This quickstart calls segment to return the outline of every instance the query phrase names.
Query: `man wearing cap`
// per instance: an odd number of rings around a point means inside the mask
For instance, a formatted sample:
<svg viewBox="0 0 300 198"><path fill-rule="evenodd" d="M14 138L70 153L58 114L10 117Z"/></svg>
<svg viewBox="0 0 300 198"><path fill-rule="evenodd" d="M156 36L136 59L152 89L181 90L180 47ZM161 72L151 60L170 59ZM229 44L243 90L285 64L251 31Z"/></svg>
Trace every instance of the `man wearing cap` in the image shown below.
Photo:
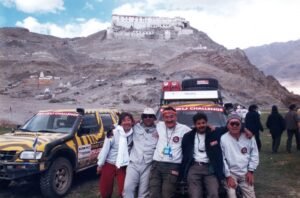
<svg viewBox="0 0 300 198"><path fill-rule="evenodd" d="M226 179L226 186L227 194L229 198L236 198L236 189L238 185L242 191L243 197L248 198L255 198L254 186L253 185L254 181L254 177L253 173L258 165L259 163L259 154L256 142L253 136L250 140L245 134L246 133L241 133L241 118L236 114L232 114L228 116L227 127L229 131L221 137L221 147L223 155L224 168L224 172Z"/></svg>
<svg viewBox="0 0 300 198"><path fill-rule="evenodd" d="M149 178L150 170L153 159L153 155L158 139L158 134L156 129L155 122L156 118L154 110L151 108L145 108L141 116L141 122L136 124L133 128L133 146L130 155L130 162L127 167L124 187L123 196L126 198L135 198L135 192L138 186L138 197L140 198L149 197Z"/></svg>
<svg viewBox="0 0 300 198"><path fill-rule="evenodd" d="M176 110L171 107L167 107L162 110L163 122L159 122L157 125L157 130L159 136L157 145L155 150L153 159L153 163L150 174L150 197L153 198L172 198L176 196L176 186L179 173L180 166L182 159L182 151L181 144L184 134L191 130L188 126L178 123L177 120Z"/></svg>

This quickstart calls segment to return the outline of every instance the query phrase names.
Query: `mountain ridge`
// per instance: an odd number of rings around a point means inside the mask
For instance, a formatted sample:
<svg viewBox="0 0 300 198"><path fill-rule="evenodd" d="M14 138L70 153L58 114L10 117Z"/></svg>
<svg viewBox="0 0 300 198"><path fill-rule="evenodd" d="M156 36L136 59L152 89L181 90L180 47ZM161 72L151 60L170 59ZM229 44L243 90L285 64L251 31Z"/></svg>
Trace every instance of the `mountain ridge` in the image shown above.
<svg viewBox="0 0 300 198"><path fill-rule="evenodd" d="M300 92L300 82L299 78L300 72L300 62L299 58L300 54L300 40L294 40L296 41L282 42L278 42L269 44L245 49L245 51L252 63L256 65L259 69L263 71L268 75L272 75L279 79L282 84L292 88L292 90L298 87L298 95Z"/></svg>
<svg viewBox="0 0 300 198"><path fill-rule="evenodd" d="M3 97L11 97L31 100L38 103L36 96L42 93L46 87L56 93L52 99L47 98L43 103L51 107L53 99L60 104L68 102L76 106L87 106L85 105L119 107L123 109L132 108L140 109L145 106L156 107L159 102L161 82L167 80L181 80L186 78L203 77L214 77L219 80L225 101L235 102L245 105L256 103L263 106L274 104L284 106L296 101L300 101L300 97L289 93L286 88L282 87L274 77L266 76L251 63L244 52L240 49L228 50L223 46L216 43L204 33L195 29L193 35L183 35L171 40L141 39L108 39L106 30L101 31L86 37L81 37L68 39L32 33L24 29L12 28L0 28L0 66L2 73L0 74L1 90ZM39 75L41 71L47 75L60 77L60 80L52 80L50 84L46 86L32 84L31 76ZM60 94L61 84L69 84ZM11 88L11 84L19 84L18 86ZM30 80L31 84L25 83Z"/></svg>

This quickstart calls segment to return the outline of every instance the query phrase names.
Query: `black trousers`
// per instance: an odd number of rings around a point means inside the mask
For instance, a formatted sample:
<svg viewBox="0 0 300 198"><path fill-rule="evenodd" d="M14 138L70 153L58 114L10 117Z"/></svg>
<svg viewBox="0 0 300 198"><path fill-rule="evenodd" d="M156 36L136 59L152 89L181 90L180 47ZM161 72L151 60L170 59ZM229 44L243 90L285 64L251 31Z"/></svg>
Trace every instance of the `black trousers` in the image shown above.
<svg viewBox="0 0 300 198"><path fill-rule="evenodd" d="M273 153L277 153L278 151L279 145L280 147L281 138L281 134L279 134L273 135L272 133L272 151Z"/></svg>
<svg viewBox="0 0 300 198"><path fill-rule="evenodd" d="M260 138L260 132L256 132L258 133L255 133L255 137L258 149L260 151L262 146Z"/></svg>

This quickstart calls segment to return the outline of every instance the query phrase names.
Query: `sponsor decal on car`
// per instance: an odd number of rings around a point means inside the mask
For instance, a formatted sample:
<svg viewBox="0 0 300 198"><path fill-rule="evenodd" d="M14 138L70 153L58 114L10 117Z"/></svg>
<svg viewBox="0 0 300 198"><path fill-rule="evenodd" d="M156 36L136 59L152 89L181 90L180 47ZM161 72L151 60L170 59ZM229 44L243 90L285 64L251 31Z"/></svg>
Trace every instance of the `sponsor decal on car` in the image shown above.
<svg viewBox="0 0 300 198"><path fill-rule="evenodd" d="M55 115L70 116L78 116L78 114L77 113L67 112L39 112L38 115Z"/></svg>
<svg viewBox="0 0 300 198"><path fill-rule="evenodd" d="M209 81L207 80L197 80L197 83L195 84L200 85L209 85Z"/></svg>
<svg viewBox="0 0 300 198"><path fill-rule="evenodd" d="M223 108L213 107L197 106L186 106L182 107L175 107L176 111L210 111L223 112Z"/></svg>
<svg viewBox="0 0 300 198"><path fill-rule="evenodd" d="M84 146L79 146L78 149L78 159L89 158L91 153L91 145L82 145Z"/></svg>

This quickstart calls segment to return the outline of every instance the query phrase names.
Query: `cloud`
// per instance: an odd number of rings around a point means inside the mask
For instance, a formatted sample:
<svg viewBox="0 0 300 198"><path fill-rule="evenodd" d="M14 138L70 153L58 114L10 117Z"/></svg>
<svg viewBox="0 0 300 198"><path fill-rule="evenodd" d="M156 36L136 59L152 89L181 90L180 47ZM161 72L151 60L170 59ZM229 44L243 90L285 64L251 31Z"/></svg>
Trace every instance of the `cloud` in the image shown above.
<svg viewBox="0 0 300 198"><path fill-rule="evenodd" d="M251 2L254 0L225 0L227 1L221 0L169 0L144 0L145 6L146 7L153 10L162 9L171 11L182 10L195 10L204 12L209 13L215 15L231 15L235 13L239 7L239 5L244 3L245 2Z"/></svg>
<svg viewBox="0 0 300 198"><path fill-rule="evenodd" d="M126 15L144 15L146 13L145 6L144 8L145 4L146 3L142 3L138 2L139 3L128 3L124 4L117 8L112 11L113 14Z"/></svg>
<svg viewBox="0 0 300 198"><path fill-rule="evenodd" d="M114 13L129 15L138 15L174 17L178 16L183 17L189 21L191 25L199 30L204 32L216 42L228 48L243 48L265 44L273 42L285 42L291 40L295 40L300 38L300 27L297 21L300 17L300 1L296 0L267 0L263 1L259 0L186 0L143 0L138 3L125 3L114 10Z"/></svg>
<svg viewBox="0 0 300 198"><path fill-rule="evenodd" d="M107 22L103 22L99 20L94 18L87 20L86 20L82 18L75 20L77 21L76 23L72 23L61 26L58 25L53 23L40 23L36 18L32 17L27 17L22 21L18 21L15 26L23 27L28 29L32 32L36 32L37 33L50 35L63 38L81 37L89 35L105 29L111 24Z"/></svg>
<svg viewBox="0 0 300 198"><path fill-rule="evenodd" d="M94 10L94 6L88 2L86 2L84 8L84 9L93 10Z"/></svg>
<svg viewBox="0 0 300 198"><path fill-rule="evenodd" d="M79 22L83 22L87 20L84 18L76 18L75 20Z"/></svg>
<svg viewBox="0 0 300 198"><path fill-rule="evenodd" d="M62 0L0 0L0 1L4 6L9 7L13 7L15 6L17 10L27 13L37 13L35 12L42 13L56 13L56 12L64 10L64 1Z"/></svg>

